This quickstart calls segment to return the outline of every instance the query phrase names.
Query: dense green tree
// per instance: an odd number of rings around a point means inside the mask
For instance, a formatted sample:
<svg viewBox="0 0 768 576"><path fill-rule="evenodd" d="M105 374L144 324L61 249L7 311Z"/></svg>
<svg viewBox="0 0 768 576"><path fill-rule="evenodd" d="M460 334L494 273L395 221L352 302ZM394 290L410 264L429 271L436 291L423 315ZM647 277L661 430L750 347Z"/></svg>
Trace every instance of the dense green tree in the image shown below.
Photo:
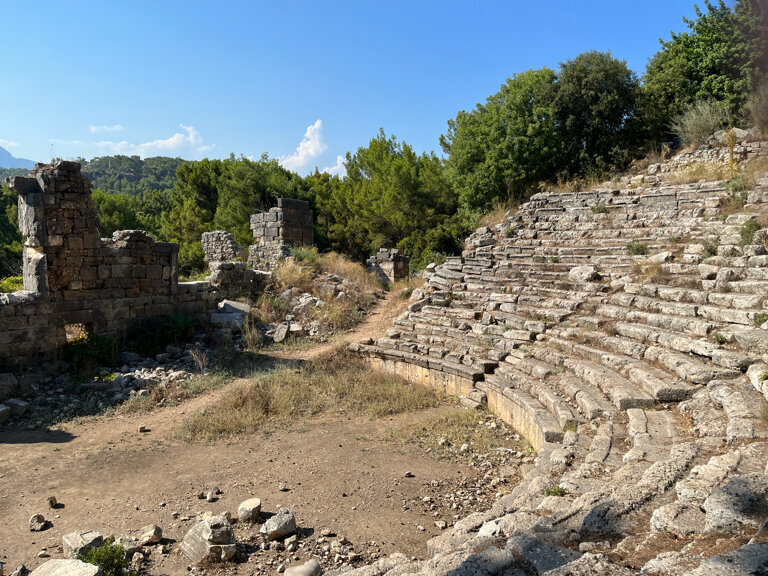
<svg viewBox="0 0 768 576"><path fill-rule="evenodd" d="M99 218L101 237L110 237L116 230L125 230L140 229L139 222L137 215L140 204L140 198L125 194L108 194L96 188L92 194L95 209Z"/></svg>
<svg viewBox="0 0 768 576"><path fill-rule="evenodd" d="M766 8L761 0L738 0L732 9L721 0L716 3L705 0L705 11L695 7L696 15L694 19L683 19L689 30L682 33L672 33L669 41L661 41L662 49L651 58L646 70L640 104L640 115L646 137L653 142L671 138L669 127L671 119L688 109L698 100L712 100L720 103L736 122L744 121L746 102L766 76Z"/></svg>
<svg viewBox="0 0 768 576"><path fill-rule="evenodd" d="M612 57L609 52L588 51L561 64L557 82L557 92L554 102L558 134L563 146L562 169L566 176L585 176L623 168L631 158L629 151L639 86L638 79L625 62Z"/></svg>
<svg viewBox="0 0 768 576"><path fill-rule="evenodd" d="M0 278L21 275L21 264L22 238L18 226L18 211L17 196L8 188L0 185Z"/></svg>
<svg viewBox="0 0 768 576"><path fill-rule="evenodd" d="M346 159L347 176L342 180L329 179L317 198L317 205L328 231L331 246L361 260L382 247L399 247L418 258L416 251L437 250L448 244L456 244L457 227L450 227L457 208L457 199L446 177L441 160L434 153L417 155L407 143L399 143L394 136L388 138L382 129L368 146L359 148L354 154L348 153ZM425 234L432 229L440 230L429 237ZM453 238L450 242L444 237L452 234Z"/></svg>
<svg viewBox="0 0 768 576"><path fill-rule="evenodd" d="M473 214L484 211L495 201L504 201L514 198L519 200L540 181L548 178L556 171L560 154L560 140L556 129L554 101L556 94L556 73L547 68L516 74L502 85L499 92L490 96L484 104L478 104L472 112L460 111L455 120L450 120L447 133L440 138L441 145L448 158L446 162L446 175L458 193L461 205L466 213Z"/></svg>
<svg viewBox="0 0 768 576"><path fill-rule="evenodd" d="M238 241L245 246L251 244L250 215L274 206L278 197L306 199L307 191L299 176L281 167L277 161L264 155L257 161L232 156L224 160L206 160L185 163L178 167L176 184L167 201L168 209L163 215L160 227L161 237L180 244L180 269L186 273L203 269L204 263L200 239L203 232L215 229L223 229L233 233Z"/></svg>

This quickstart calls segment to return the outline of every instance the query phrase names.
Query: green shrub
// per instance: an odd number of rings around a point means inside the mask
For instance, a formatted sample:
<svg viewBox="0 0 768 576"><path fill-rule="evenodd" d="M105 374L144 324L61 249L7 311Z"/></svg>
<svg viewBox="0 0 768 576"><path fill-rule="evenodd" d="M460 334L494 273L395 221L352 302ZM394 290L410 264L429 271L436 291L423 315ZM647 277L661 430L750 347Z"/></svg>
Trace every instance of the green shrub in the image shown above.
<svg viewBox="0 0 768 576"><path fill-rule="evenodd" d="M129 559L126 556L126 550L121 546L114 544L115 538L110 537L105 540L103 545L99 547L87 549L85 553L78 556L80 560L100 567L102 570L102 576L134 576L136 572L123 570Z"/></svg>
<svg viewBox="0 0 768 576"><path fill-rule="evenodd" d="M647 255L649 251L647 244L631 241L626 245L626 249L629 254L634 256L639 255Z"/></svg>
<svg viewBox="0 0 768 576"><path fill-rule="evenodd" d="M728 340L725 336L719 333L715 333L713 334L712 335L712 341L717 344L721 345L725 344Z"/></svg>
<svg viewBox="0 0 768 576"><path fill-rule="evenodd" d="M603 214L607 212L607 207L603 204L598 204L596 205L591 207L591 211L595 214Z"/></svg>
<svg viewBox="0 0 768 576"><path fill-rule="evenodd" d="M0 279L0 293L8 293L23 290L23 278L20 276L15 276L11 277Z"/></svg>
<svg viewBox="0 0 768 576"><path fill-rule="evenodd" d="M100 366L113 365L119 348L117 340L112 338L98 335L88 331L85 335L67 343L63 350L63 355L65 360L72 363L74 370L81 373L91 372Z"/></svg>
<svg viewBox="0 0 768 576"><path fill-rule="evenodd" d="M721 105L711 100L700 100L673 119L670 126L671 132L677 135L687 144L696 145L702 143L715 132L722 128L727 123L727 113Z"/></svg>
<svg viewBox="0 0 768 576"><path fill-rule="evenodd" d="M719 242L719 238L713 241L707 242L703 245L702 258L704 259L716 256L718 252Z"/></svg>
<svg viewBox="0 0 768 576"><path fill-rule="evenodd" d="M754 315L754 322L756 326L760 326L766 322L768 322L768 313L758 313Z"/></svg>
<svg viewBox="0 0 768 576"><path fill-rule="evenodd" d="M318 251L317 248L309 246L296 246L290 248L290 252L296 261L316 269L320 269L321 265L321 256Z"/></svg>
<svg viewBox="0 0 768 576"><path fill-rule="evenodd" d="M741 246L750 245L754 243L754 238L756 233L761 227L759 221L756 219L751 219L742 226L740 230Z"/></svg>
<svg viewBox="0 0 768 576"><path fill-rule="evenodd" d="M554 496L561 497L566 495L567 491L563 488L559 486L556 486L545 489L545 496Z"/></svg>

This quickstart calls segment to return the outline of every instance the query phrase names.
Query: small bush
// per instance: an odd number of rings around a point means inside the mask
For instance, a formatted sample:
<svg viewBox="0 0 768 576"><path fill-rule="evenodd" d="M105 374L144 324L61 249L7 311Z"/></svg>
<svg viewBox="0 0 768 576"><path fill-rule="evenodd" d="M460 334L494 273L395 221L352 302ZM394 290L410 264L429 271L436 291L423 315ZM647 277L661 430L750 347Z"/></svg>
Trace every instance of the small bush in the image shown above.
<svg viewBox="0 0 768 576"><path fill-rule="evenodd" d="M760 326L764 324L766 322L768 322L768 313L758 313L754 315L754 322L756 326Z"/></svg>
<svg viewBox="0 0 768 576"><path fill-rule="evenodd" d="M8 277L0 280L0 293L8 293L23 290L23 278L20 276L15 276L11 277Z"/></svg>
<svg viewBox="0 0 768 576"><path fill-rule="evenodd" d="M316 269L320 268L321 257L316 248L305 246L297 246L289 248L294 259L304 265L312 267Z"/></svg>
<svg viewBox="0 0 768 576"><path fill-rule="evenodd" d="M545 492L545 496L552 496L561 497L566 495L567 491L563 488L559 486L554 486L546 489Z"/></svg>
<svg viewBox="0 0 768 576"><path fill-rule="evenodd" d="M626 249L629 254L634 256L641 255L647 255L649 251L647 244L631 241L626 245Z"/></svg>
<svg viewBox="0 0 768 576"><path fill-rule="evenodd" d="M742 226L740 230L741 246L750 245L754 243L754 238L757 231L761 229L760 222L756 219L751 219Z"/></svg>
<svg viewBox="0 0 768 576"><path fill-rule="evenodd" d="M727 123L727 113L721 105L711 100L701 100L693 104L689 109L674 118L670 127L672 132L681 138L685 144L697 145L703 142L715 132L722 128Z"/></svg>
<svg viewBox="0 0 768 576"><path fill-rule="evenodd" d="M506 227L504 234L505 238L512 239L510 238L515 238L517 235L517 228L511 226L507 228Z"/></svg>
<svg viewBox="0 0 768 576"><path fill-rule="evenodd" d="M108 537L102 546L88 549L86 553L78 555L80 560L100 567L102 570L102 576L133 576L137 572L125 571L124 568L128 561L126 557L126 550L121 546L114 544L115 537Z"/></svg>
<svg viewBox="0 0 768 576"><path fill-rule="evenodd" d="M706 242L703 246L702 254L702 258L705 259L716 256L718 252L719 244L719 238L715 239L716 240Z"/></svg>
<svg viewBox="0 0 768 576"><path fill-rule="evenodd" d="M592 213L597 214L603 214L607 212L607 207L603 204L598 204L596 205L591 207L591 209Z"/></svg>
<svg viewBox="0 0 768 576"><path fill-rule="evenodd" d="M712 334L712 341L717 344L720 345L727 343L728 339L723 335L717 332Z"/></svg>

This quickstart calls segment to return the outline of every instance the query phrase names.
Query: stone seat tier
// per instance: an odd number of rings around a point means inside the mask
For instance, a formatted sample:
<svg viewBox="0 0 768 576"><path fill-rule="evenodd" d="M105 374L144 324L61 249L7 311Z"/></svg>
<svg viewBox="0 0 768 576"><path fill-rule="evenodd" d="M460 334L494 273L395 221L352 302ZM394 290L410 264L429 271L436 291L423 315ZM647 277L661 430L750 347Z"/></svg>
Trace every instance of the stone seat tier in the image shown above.
<svg viewBox="0 0 768 576"><path fill-rule="evenodd" d="M493 378L499 378L511 387L522 390L538 400L556 420L562 430L574 429L584 420L575 409L570 406L567 398L563 398L561 393L554 387L550 386L544 377L539 378L527 372L525 367L520 364L513 366L502 362L493 374Z"/></svg>
<svg viewBox="0 0 768 576"><path fill-rule="evenodd" d="M505 421L511 424L538 449L548 442L561 442L564 434L559 424L549 412L538 400L521 390L510 387L503 379L492 375L476 385L478 389L486 393L490 409Z"/></svg>
<svg viewBox="0 0 768 576"><path fill-rule="evenodd" d="M656 401L653 396L616 372L598 363L567 354L555 355L547 353L547 358L556 361L559 366L570 371L577 376L598 389L611 400L615 407L620 410L625 410L629 408L649 408L654 406ZM528 354L535 354L544 347L533 344L524 351ZM514 366L522 360L511 355L506 357L505 362Z"/></svg>

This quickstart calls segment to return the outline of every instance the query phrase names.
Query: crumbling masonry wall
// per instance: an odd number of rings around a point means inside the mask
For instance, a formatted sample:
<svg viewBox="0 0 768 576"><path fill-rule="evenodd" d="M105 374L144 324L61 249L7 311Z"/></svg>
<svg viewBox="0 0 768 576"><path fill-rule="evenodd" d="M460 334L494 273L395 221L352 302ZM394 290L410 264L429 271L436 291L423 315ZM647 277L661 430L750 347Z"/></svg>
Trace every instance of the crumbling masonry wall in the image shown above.
<svg viewBox="0 0 768 576"><path fill-rule="evenodd" d="M278 198L276 207L271 208L268 212L259 213L251 216L251 227L256 244L249 246L248 268L264 270L271 270L279 261L290 254L288 247L293 246L310 246L314 243L313 230L313 215L308 202L294 199Z"/></svg>
<svg viewBox="0 0 768 576"><path fill-rule="evenodd" d="M386 284L408 279L410 274L410 259L397 249L391 249L381 248L379 251L366 261L366 269L370 272L375 273L380 280Z"/></svg>
<svg viewBox="0 0 768 576"><path fill-rule="evenodd" d="M118 231L109 239L100 238L97 218L91 195L90 181L80 172L80 165L74 162L58 161L50 165L37 164L28 177L13 177L6 182L19 197L19 224L25 240L23 256L24 291L0 295L0 370L54 355L66 342L65 325L83 324L98 334L119 335L135 320L176 311L202 315L208 308L207 283L179 283L177 271L178 244L157 242L144 231Z"/></svg>

